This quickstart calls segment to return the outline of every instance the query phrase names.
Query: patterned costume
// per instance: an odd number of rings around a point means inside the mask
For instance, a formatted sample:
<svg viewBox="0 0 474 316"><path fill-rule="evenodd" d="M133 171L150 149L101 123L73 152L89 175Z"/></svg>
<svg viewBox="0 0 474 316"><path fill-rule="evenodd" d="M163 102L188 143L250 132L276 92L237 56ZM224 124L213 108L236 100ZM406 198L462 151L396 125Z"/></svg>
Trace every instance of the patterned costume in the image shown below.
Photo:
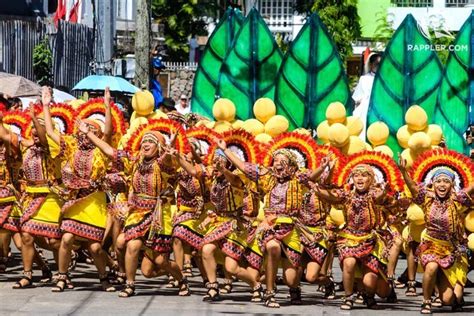
<svg viewBox="0 0 474 316"><path fill-rule="evenodd" d="M20 208L16 205L17 198L15 194L16 190L13 185L13 176L12 178L13 169L12 158L9 152L14 149L3 145L0 148L0 228L6 229L18 233L21 214Z"/></svg>
<svg viewBox="0 0 474 316"><path fill-rule="evenodd" d="M72 136L65 136L61 135L59 146L48 137L48 141L50 148L50 152L53 159L57 157L62 161L62 178L65 188L59 192L60 196L66 201L62 208L63 218L61 225L61 230L86 239L100 242L103 240L107 219L106 198L105 194L102 190L102 180L106 174L108 160L102 152L92 144L85 142L81 136L88 137L85 135L81 135L77 138Z"/></svg>
<svg viewBox="0 0 474 316"><path fill-rule="evenodd" d="M60 178L60 169L59 160L51 158L47 149L45 149L40 145L34 144L29 147L22 147L23 161L22 170L26 185L21 201L23 213L20 221L21 227L21 231L29 233L32 235L60 239L61 235L59 224L62 202L56 193L52 192L49 186L57 186Z"/></svg>

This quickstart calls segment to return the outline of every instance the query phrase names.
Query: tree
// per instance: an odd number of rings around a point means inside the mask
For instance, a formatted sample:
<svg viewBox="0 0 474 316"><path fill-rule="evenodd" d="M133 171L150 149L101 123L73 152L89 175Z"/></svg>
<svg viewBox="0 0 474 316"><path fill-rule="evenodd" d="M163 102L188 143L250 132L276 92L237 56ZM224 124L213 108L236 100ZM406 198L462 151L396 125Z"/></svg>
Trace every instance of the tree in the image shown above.
<svg viewBox="0 0 474 316"><path fill-rule="evenodd" d="M52 80L52 53L49 47L49 42L47 37L45 37L33 48L33 71L37 81L39 85L49 84Z"/></svg>
<svg viewBox="0 0 474 316"><path fill-rule="evenodd" d="M316 11L327 28L337 47L342 60L345 64L347 57L352 55L352 42L361 36L361 31L357 9L357 0L315 0L311 1L305 0L297 0L295 4L295 8L299 13L306 14Z"/></svg>
<svg viewBox="0 0 474 316"><path fill-rule="evenodd" d="M136 69L135 84L139 87L148 87L150 70L150 32L151 22L149 9L150 7L150 0L137 0L137 11L136 32L135 47Z"/></svg>
<svg viewBox="0 0 474 316"><path fill-rule="evenodd" d="M174 60L183 61L188 60L189 47L188 43L190 35L204 36L208 35L206 18L215 16L218 6L218 2L207 0L152 0L152 13L154 18L164 25L165 41L169 53Z"/></svg>

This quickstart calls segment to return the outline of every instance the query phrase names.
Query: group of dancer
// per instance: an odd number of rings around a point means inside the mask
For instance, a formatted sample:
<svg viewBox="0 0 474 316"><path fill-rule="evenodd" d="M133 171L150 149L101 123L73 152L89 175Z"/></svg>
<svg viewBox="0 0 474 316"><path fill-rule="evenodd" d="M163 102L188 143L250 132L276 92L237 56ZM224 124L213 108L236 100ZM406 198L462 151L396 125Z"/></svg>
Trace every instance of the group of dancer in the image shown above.
<svg viewBox="0 0 474 316"><path fill-rule="evenodd" d="M29 112L32 126L31 138L23 137L0 125L0 273L5 273L11 237L22 256L23 276L12 288L23 289L33 285L33 263L42 269L42 279L52 279L52 273L37 249L52 250L58 269L51 291L58 292L75 288L70 275L74 254L80 249L88 251L98 272L99 280L104 291L119 291L119 297L126 298L134 295L138 266L146 279L168 275L179 296L191 295L187 277L192 275L193 263L198 268L207 291L203 301L221 300L221 294L231 292L233 280L238 279L248 284L250 292L249 300L275 309L280 306L275 297L278 272L282 269L284 285L288 286L290 304L301 304L301 279L320 285L326 299L334 299L336 288L331 272L334 258L339 257L344 294L340 308L348 311L359 301L369 308L377 308L376 295L390 302L397 302L395 268L402 247L407 251L408 269L407 295L416 295L415 282L416 262L423 267L423 299L421 314L431 313L432 306L449 305L456 311L462 310L464 288L469 267L463 218L471 208L471 196L473 192L474 166L468 158L446 149L437 149L425 155L407 171L405 159L399 159L399 163L381 153L363 152L346 158L336 149L318 145L310 136L294 133L281 134L268 144L257 143L251 134L239 130L218 134L203 127L186 126L186 122L168 119L152 120L138 128L124 145L115 143L110 94L107 90L103 101L104 122L89 118L78 118L74 134L63 133L52 118L51 92L45 87L39 110L32 107ZM402 234L406 221L406 211L411 204L417 204L424 212L425 228L418 243ZM338 224L329 214L342 211L344 222ZM225 278L220 286L217 273L219 265L223 267ZM106 268L116 271L112 276Z"/></svg>

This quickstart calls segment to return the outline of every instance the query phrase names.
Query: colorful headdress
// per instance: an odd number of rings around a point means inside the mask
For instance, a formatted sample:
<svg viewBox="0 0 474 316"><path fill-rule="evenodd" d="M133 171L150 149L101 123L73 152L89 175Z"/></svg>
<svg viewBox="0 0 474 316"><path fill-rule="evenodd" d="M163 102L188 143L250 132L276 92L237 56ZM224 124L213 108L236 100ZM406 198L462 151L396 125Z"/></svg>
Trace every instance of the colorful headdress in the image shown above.
<svg viewBox="0 0 474 316"><path fill-rule="evenodd" d="M260 155L260 145L255 140L253 135L243 130L231 130L221 135L221 138L227 143L227 148L237 155L241 160L252 163L258 163ZM213 159L215 152L213 150L211 160Z"/></svg>
<svg viewBox="0 0 474 316"><path fill-rule="evenodd" d="M156 131L160 132L165 139L167 144L169 143L171 134L176 134L175 147L179 152L184 153L189 152L190 146L184 130L182 126L178 123L174 121L167 119L159 119L155 120L149 120L147 124L140 125L133 133L128 142L125 149L130 152L134 154L139 152L142 140L145 134L151 131Z"/></svg>
<svg viewBox="0 0 474 316"><path fill-rule="evenodd" d="M145 133L142 138L141 143L142 143L147 140L149 140L153 142L158 145L158 144L163 145L167 142L166 141L163 135L158 131L152 130L145 132Z"/></svg>
<svg viewBox="0 0 474 316"><path fill-rule="evenodd" d="M268 167L272 165L275 152L284 149L291 152L297 162L298 168L316 169L320 158L318 160L318 146L314 139L307 135L293 132L289 132L281 134L273 139L265 148L263 155L263 165Z"/></svg>
<svg viewBox="0 0 474 316"><path fill-rule="evenodd" d="M76 117L80 119L94 119L105 123L105 106L103 98L89 99L86 103L81 104L77 109L76 113ZM122 111L119 109L115 103L111 102L112 123L113 127L113 144L118 144L120 139L126 132L126 128L124 119Z"/></svg>
<svg viewBox="0 0 474 316"><path fill-rule="evenodd" d="M186 130L186 136L191 144L191 146L199 146L199 150L204 157L204 163L207 164L209 163L213 153L216 148L216 144L214 140L219 138L222 136L213 130L202 126L200 127L194 127Z"/></svg>
<svg viewBox="0 0 474 316"><path fill-rule="evenodd" d="M74 134L76 112L72 106L68 104L64 103L56 103L52 105L51 104L50 109L51 117L56 127L58 128L60 133L65 134ZM43 108L38 102L33 105L36 117L38 117L38 121L44 121ZM31 125L27 131L27 137L31 136Z"/></svg>
<svg viewBox="0 0 474 316"><path fill-rule="evenodd" d="M30 129L30 136L31 134L31 119L29 115L19 110L10 111L5 114L3 118L3 123L7 125L12 132L25 138L27 138L28 129Z"/></svg>
<svg viewBox="0 0 474 316"><path fill-rule="evenodd" d="M364 151L349 156L342 167L338 171L336 175L336 181L338 186L342 186L348 184L352 175L358 170L367 171L373 175L376 183L380 183L384 182L388 185L389 193L399 192L403 192L404 188L404 183L402 175L398 167L392 158L384 153L372 151ZM367 169L371 167L371 171Z"/></svg>
<svg viewBox="0 0 474 316"><path fill-rule="evenodd" d="M415 182L428 184L432 182L434 176L443 174L453 178L454 185L457 190L467 187L474 182L474 165L469 158L457 152L446 149L438 148L426 152L420 155L415 161L410 171L412 178Z"/></svg>

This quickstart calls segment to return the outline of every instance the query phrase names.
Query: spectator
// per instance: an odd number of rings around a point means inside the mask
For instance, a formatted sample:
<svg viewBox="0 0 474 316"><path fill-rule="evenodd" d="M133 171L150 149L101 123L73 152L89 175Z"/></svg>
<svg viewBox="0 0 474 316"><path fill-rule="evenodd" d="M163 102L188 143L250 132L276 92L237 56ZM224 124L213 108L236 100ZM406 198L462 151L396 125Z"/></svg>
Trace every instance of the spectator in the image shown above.
<svg viewBox="0 0 474 316"><path fill-rule="evenodd" d="M190 107L188 103L188 99L186 95L182 94L179 101L176 105L175 108L177 112L183 115L185 115L191 112L191 111Z"/></svg>

